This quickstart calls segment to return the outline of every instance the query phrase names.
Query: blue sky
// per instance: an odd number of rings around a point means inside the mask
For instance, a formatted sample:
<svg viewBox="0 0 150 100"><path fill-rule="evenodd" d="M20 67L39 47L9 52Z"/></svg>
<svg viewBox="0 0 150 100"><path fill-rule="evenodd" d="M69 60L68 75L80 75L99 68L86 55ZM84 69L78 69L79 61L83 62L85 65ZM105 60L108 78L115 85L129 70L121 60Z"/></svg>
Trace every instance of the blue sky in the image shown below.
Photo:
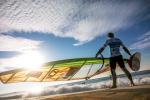
<svg viewBox="0 0 150 100"><path fill-rule="evenodd" d="M0 72L13 68L18 67L16 59L18 59L17 57L23 54L27 51L37 51L43 56L45 62L63 59L85 57L94 57L99 48L102 46L106 39L106 34L109 32L114 32L116 37L119 37L124 43L131 51L131 53L138 51L142 53L142 66L141 70L149 70L150 61L150 51L149 53L150 45L150 0L109 0L111 1L105 0L46 0L26 0L22 1L18 0L10 0L6 1L2 0L0 2ZM109 57L109 48L107 48L103 53L105 57ZM123 53L124 57L128 57L127 55Z"/></svg>

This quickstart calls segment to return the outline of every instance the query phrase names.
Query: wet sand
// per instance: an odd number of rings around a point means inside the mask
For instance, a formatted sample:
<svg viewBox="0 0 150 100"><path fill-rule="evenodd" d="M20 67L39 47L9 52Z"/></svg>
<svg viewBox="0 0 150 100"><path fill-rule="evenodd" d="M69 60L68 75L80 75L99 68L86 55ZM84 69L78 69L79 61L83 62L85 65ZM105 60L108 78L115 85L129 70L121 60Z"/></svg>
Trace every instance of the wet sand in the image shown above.
<svg viewBox="0 0 150 100"><path fill-rule="evenodd" d="M30 97L30 100L36 100L34 99L39 100L150 100L150 85L142 85L140 86L128 87L112 89L101 89L90 91L74 93L61 95L49 96L42 96L37 98L33 98L31 99Z"/></svg>

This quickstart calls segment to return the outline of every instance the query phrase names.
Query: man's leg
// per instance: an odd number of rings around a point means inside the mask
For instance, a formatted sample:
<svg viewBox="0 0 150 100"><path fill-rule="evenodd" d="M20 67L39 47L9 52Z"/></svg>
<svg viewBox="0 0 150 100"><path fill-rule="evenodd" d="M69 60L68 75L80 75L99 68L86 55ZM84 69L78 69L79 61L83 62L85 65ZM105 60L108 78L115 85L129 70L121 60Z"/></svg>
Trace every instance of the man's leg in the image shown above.
<svg viewBox="0 0 150 100"><path fill-rule="evenodd" d="M134 83L131 75L129 71L126 69L122 56L121 55L119 59L118 57L118 63L121 68L124 72L130 81L131 82L131 86L134 86Z"/></svg>
<svg viewBox="0 0 150 100"><path fill-rule="evenodd" d="M115 70L116 68L116 62L114 58L110 58L110 64L111 72L113 80L113 86L110 88L116 88L117 87L116 82L116 77L117 79Z"/></svg>

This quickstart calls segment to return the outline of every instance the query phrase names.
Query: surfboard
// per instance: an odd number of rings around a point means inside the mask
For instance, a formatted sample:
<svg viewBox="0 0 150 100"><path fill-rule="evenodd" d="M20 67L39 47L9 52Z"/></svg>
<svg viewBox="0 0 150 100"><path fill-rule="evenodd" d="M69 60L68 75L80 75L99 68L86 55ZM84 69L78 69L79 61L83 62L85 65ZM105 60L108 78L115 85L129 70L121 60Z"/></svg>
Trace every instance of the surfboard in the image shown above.
<svg viewBox="0 0 150 100"><path fill-rule="evenodd" d="M139 52L137 52L133 54L129 59L128 63L130 68L134 71L138 71L140 68L141 57L141 53Z"/></svg>

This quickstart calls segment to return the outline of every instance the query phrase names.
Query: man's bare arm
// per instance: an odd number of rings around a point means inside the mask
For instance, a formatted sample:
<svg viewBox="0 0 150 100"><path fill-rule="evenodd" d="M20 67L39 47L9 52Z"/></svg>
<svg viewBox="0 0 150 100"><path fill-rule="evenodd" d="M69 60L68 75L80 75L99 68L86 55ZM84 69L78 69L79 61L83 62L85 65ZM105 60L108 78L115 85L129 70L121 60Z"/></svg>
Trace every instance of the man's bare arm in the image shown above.
<svg viewBox="0 0 150 100"><path fill-rule="evenodd" d="M100 53L101 55L102 51L106 48L102 47L101 50L100 48L98 52L97 52L95 57L97 58Z"/></svg>
<svg viewBox="0 0 150 100"><path fill-rule="evenodd" d="M129 50L124 46L123 47L123 48L127 54L128 53L131 57L131 54Z"/></svg>
<svg viewBox="0 0 150 100"><path fill-rule="evenodd" d="M107 47L108 44L107 40L104 45L100 48L98 52L97 52L95 57L97 58L99 54L101 54L106 47Z"/></svg>

